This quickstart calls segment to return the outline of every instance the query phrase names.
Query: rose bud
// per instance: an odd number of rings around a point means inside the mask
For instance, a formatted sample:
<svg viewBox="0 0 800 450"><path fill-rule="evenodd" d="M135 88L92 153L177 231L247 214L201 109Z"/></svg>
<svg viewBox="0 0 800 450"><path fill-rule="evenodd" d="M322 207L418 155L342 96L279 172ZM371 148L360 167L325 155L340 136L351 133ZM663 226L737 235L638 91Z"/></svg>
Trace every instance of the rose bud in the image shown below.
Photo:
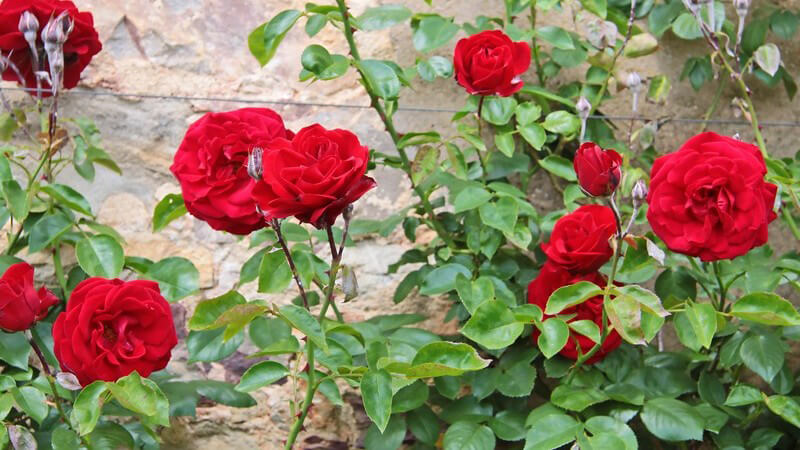
<svg viewBox="0 0 800 450"><path fill-rule="evenodd" d="M37 321L43 319L47 314L50 307L58 303L58 298L51 292L43 286L36 290L34 286L34 268L28 264L23 262L10 266L0 279L0 328L8 332L14 332L27 330Z"/></svg>
<svg viewBox="0 0 800 450"><path fill-rule="evenodd" d="M34 14L29 11L24 11L20 17L18 28L31 48L35 50L36 44L35 45L38 30L40 25L38 20Z"/></svg>
<svg viewBox="0 0 800 450"><path fill-rule="evenodd" d="M621 179L621 169L622 157L615 150L605 150L592 142L586 142L580 146L574 158L573 165L581 188L590 196L607 196L615 191Z"/></svg>
<svg viewBox="0 0 800 450"><path fill-rule="evenodd" d="M638 205L647 198L648 190L647 185L645 181L640 179L635 184L632 190L632 196L634 204Z"/></svg>

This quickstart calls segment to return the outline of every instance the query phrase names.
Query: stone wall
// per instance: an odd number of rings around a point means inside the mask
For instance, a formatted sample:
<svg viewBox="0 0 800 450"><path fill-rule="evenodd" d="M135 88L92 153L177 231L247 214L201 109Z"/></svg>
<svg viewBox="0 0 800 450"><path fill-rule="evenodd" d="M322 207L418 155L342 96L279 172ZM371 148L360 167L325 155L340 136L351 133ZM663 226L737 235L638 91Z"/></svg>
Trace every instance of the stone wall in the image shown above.
<svg viewBox="0 0 800 450"><path fill-rule="evenodd" d="M353 130L369 146L389 153L391 145L376 115L369 109L346 109L318 106L292 106L259 102L263 100L356 105L368 104L354 73L332 82L298 83L299 55L311 41L299 26L290 32L271 63L262 69L249 54L246 44L247 33L282 9L304 7L302 0L75 0L80 9L93 11L104 47L85 73L81 88L96 93L142 93L172 96L242 98L270 107L282 114L290 128L296 129L315 122ZM105 147L123 167L123 176L100 170L91 188L73 173L65 175L99 208L101 220L120 229L128 241L127 253L156 259L171 255L187 256L200 269L202 293L175 306L176 317L188 316L198 301L228 291L238 279L238 269L252 251L233 237L214 232L203 223L186 216L161 233L150 233L151 208L165 194L179 190L167 168L187 126L205 112L240 108L247 104L223 101L79 95L75 92L64 97L64 115L87 115L95 120L104 137ZM200 406L196 420L181 419L163 433L166 449L229 449L278 448L290 425L287 401L292 390L290 384L272 386L257 393L258 407L242 410L210 405ZM359 320L378 313L417 312L431 317L424 325L439 333L455 333L455 323L441 323L448 302L412 298L397 306L391 300L394 287L404 274L386 275L387 264L396 260L409 244L398 233L387 239L365 240L345 253L345 261L355 267L363 295L342 308L348 320ZM697 93L678 78L685 57L706 52L702 46L666 37L658 53L623 65L647 76L668 74L674 86L666 107L648 104L640 109L645 116L701 117L712 96L711 87ZM302 448L357 448L368 423L356 394L345 392L345 405L338 408L319 398L310 414L308 430L301 434ZM411 200L408 183L395 171L377 170L378 188L359 202L355 214L379 218ZM358 33L357 40L365 57L392 58L408 66L416 57L407 27L397 27L380 32ZM407 95L404 105L456 110L464 103L464 92L450 79L427 84L416 83L417 95ZM184 377L208 377L236 382L248 363L239 352L223 364L185 365L186 351L180 348L170 369ZM800 120L800 103L790 103L781 89L758 89L755 94L762 120ZM480 14L501 15L503 2L479 0L436 0L432 9L464 22ZM399 130L447 129L451 112L398 112L397 117ZM799 145L794 133L785 128L765 128L769 146L779 155L793 154ZM671 149L697 131L697 126L667 124L658 136L661 148ZM330 26L312 40L345 54L345 43ZM786 66L794 74L800 73L799 43L782 46ZM624 93L603 109L609 114L629 114L629 96ZM717 117L733 118L730 89L725 91ZM542 16L541 22L573 27L565 12ZM725 126L716 131L751 138L748 126ZM356 14L383 1L351 0L351 8ZM416 11L431 10L422 0L399 0ZM530 198L536 204L548 204L548 193L538 188ZM565 72L554 84L580 77L583 69ZM436 51L449 56L453 46ZM243 292L251 298L257 295L252 288ZM269 300L285 302L289 295Z"/></svg>

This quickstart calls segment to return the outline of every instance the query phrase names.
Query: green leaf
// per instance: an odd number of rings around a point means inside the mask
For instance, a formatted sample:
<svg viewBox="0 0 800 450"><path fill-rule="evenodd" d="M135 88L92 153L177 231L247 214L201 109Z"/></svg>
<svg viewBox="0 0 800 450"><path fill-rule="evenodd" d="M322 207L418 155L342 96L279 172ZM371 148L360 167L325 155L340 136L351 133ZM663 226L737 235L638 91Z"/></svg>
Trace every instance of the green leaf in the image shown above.
<svg viewBox="0 0 800 450"><path fill-rule="evenodd" d="M451 291L455 289L456 277L460 274L468 278L472 277L470 270L460 264L454 263L450 263L438 267L427 274L423 280L420 290L420 294L428 296L433 296L442 294Z"/></svg>
<svg viewBox="0 0 800 450"><path fill-rule="evenodd" d="M663 317L670 315L664 308L658 296L647 289L637 285L629 285L617 288L615 290L617 296L629 296L642 306L645 309L656 315Z"/></svg>
<svg viewBox="0 0 800 450"><path fill-rule="evenodd" d="M484 97L484 99L481 111L481 118L494 125L501 126L507 124L513 116L517 106L516 100L512 97L504 97L490 96L488 97Z"/></svg>
<svg viewBox="0 0 800 450"><path fill-rule="evenodd" d="M65 425L54 428L52 433L51 440L51 445L53 450L80 450L81 444L79 436Z"/></svg>
<svg viewBox="0 0 800 450"><path fill-rule="evenodd" d="M308 337L315 344L327 352L328 347L324 332L318 321L313 317L309 311L302 307L290 304L279 308L280 315L289 322L292 326L300 331Z"/></svg>
<svg viewBox="0 0 800 450"><path fill-rule="evenodd" d="M559 448L575 440L577 434L581 428L581 424L570 416L562 413L550 404L545 404L555 410L554 412L533 416L538 410L534 410L528 418L526 425L530 426L526 436L526 440L524 450L547 450Z"/></svg>
<svg viewBox="0 0 800 450"><path fill-rule="evenodd" d="M750 54L755 52L756 49L765 43L767 33L769 26L768 20L764 19L749 20L743 31L741 42L742 48L745 52Z"/></svg>
<svg viewBox="0 0 800 450"><path fill-rule="evenodd" d="M523 323L517 322L514 315L505 303L495 300L491 300L482 303L460 331L463 335L488 349L499 349L507 347L514 343L524 329Z"/></svg>
<svg viewBox="0 0 800 450"><path fill-rule="evenodd" d="M609 321L624 340L635 345L645 345L646 341L642 327L642 312L639 303L629 296L621 296L604 303Z"/></svg>
<svg viewBox="0 0 800 450"><path fill-rule="evenodd" d="M409 430L418 440L429 445L434 445L438 439L440 432L440 427L439 420L435 413L427 406L423 406L410 412L406 415Z"/></svg>
<svg viewBox="0 0 800 450"><path fill-rule="evenodd" d="M45 216L35 223L31 229L29 237L29 252L34 253L44 249L55 241L62 234L70 229L74 223L62 213L56 213L56 214Z"/></svg>
<svg viewBox="0 0 800 450"><path fill-rule="evenodd" d="M16 180L11 179L2 181L2 192L6 200L7 206L15 220L19 222L23 222L27 216L30 208L30 203L27 194L22 189Z"/></svg>
<svg viewBox="0 0 800 450"><path fill-rule="evenodd" d="M434 55L427 60L422 60L417 63L417 71L424 80L431 82L437 77L444 78L448 78L452 77L454 68L451 60L442 56Z"/></svg>
<svg viewBox="0 0 800 450"><path fill-rule="evenodd" d="M519 124L517 129L522 137L536 150L541 150L546 140L546 133L543 127L536 123L530 123L525 125Z"/></svg>
<svg viewBox="0 0 800 450"><path fill-rule="evenodd" d="M671 27L672 23L685 9L681 2L671 1L673 2L662 3L658 4L653 8L648 16L648 27L651 33L660 38L665 31Z"/></svg>
<svg viewBox="0 0 800 450"><path fill-rule="evenodd" d="M368 429L364 437L364 448L370 450L395 450L401 447L406 434L406 419L404 415L400 414L392 415L385 430L382 433L374 423Z"/></svg>
<svg viewBox="0 0 800 450"><path fill-rule="evenodd" d="M110 450L131 449L135 448L135 442L129 431L119 424L111 422L105 422L98 425L96 429L88 436L91 450Z"/></svg>
<svg viewBox="0 0 800 450"><path fill-rule="evenodd" d="M557 155L550 155L538 161L540 166L549 172L555 175L565 179L568 181L577 182L577 178L572 163L567 159Z"/></svg>
<svg viewBox="0 0 800 450"><path fill-rule="evenodd" d="M0 330L0 360L4 361L10 365L20 369L24 371L28 371L28 362L31 349L30 345L23 333L6 333Z"/></svg>
<svg viewBox="0 0 800 450"><path fill-rule="evenodd" d="M495 134L495 144L502 153L508 157L512 156L515 150L515 142L513 133L510 132L506 133Z"/></svg>
<svg viewBox="0 0 800 450"><path fill-rule="evenodd" d="M181 257L168 257L157 262L148 268L148 270L142 275L146 278L158 282L163 297L172 303L194 293L199 290L199 272L189 260Z"/></svg>
<svg viewBox="0 0 800 450"><path fill-rule="evenodd" d="M471 422L460 421L451 425L446 432L443 439L443 450L494 450L496 441L494 434L490 428L486 426Z"/></svg>
<svg viewBox="0 0 800 450"><path fill-rule="evenodd" d="M276 15L267 23L258 27L249 35L248 40L249 49L263 67L271 60L285 36L302 14L299 10L285 10Z"/></svg>
<svg viewBox="0 0 800 450"><path fill-rule="evenodd" d="M489 420L489 426L500 439L507 441L518 441L524 439L526 433L525 422L525 415L516 411L506 410L501 410L496 416Z"/></svg>
<svg viewBox="0 0 800 450"><path fill-rule="evenodd" d="M580 121L576 115L563 110L551 112L551 113L547 115L542 125L547 131L563 135L570 135L576 133L580 127Z"/></svg>
<svg viewBox="0 0 800 450"><path fill-rule="evenodd" d="M496 202L492 202L481 205L479 209L479 214L482 222L486 225L506 233L513 234L515 226L517 222L519 211L519 207L516 201L510 197L504 196L499 198Z"/></svg>
<svg viewBox="0 0 800 450"><path fill-rule="evenodd" d="M309 17L306 23L305 28L306 33L310 37L314 37L326 25L328 21L327 16L320 14L314 14Z"/></svg>
<svg viewBox="0 0 800 450"><path fill-rule="evenodd" d="M724 405L734 407L748 405L762 401L762 395L760 390L752 386L745 384L737 384L732 387L730 392L724 402Z"/></svg>
<svg viewBox="0 0 800 450"><path fill-rule="evenodd" d="M83 214L88 216L92 216L91 206L84 196L69 186L58 184L49 184L41 187L41 190L46 193L57 202Z"/></svg>
<svg viewBox="0 0 800 450"><path fill-rule="evenodd" d="M476 186L468 186L457 194L453 203L455 213L459 213L476 208L488 202L492 198L492 194L484 188Z"/></svg>
<svg viewBox="0 0 800 450"><path fill-rule="evenodd" d="M704 426L704 419L694 408L682 401L669 398L656 398L646 402L641 414L642 421L650 432L660 439L668 441L680 441L693 440L702 441Z"/></svg>
<svg viewBox="0 0 800 450"><path fill-rule="evenodd" d="M458 32L459 27L449 20L437 15L432 15L422 18L413 33L412 41L415 48L421 52L429 52L448 43Z"/></svg>
<svg viewBox="0 0 800 450"><path fill-rule="evenodd" d="M609 397L603 392L593 388L584 388L563 384L556 387L552 392L550 400L556 406L572 411L580 412L592 405L609 400Z"/></svg>
<svg viewBox="0 0 800 450"><path fill-rule="evenodd" d="M564 310L582 303L589 299L603 294L603 290L595 284L587 281L581 281L571 285L561 287L554 291L549 297L546 305L545 314L550 315L555 315L560 313Z"/></svg>
<svg viewBox="0 0 800 450"><path fill-rule="evenodd" d="M616 418L608 416L593 416L588 419L585 424L585 428L595 436L603 434L610 434L619 438L624 445L624 450L638 450L638 445L636 435L630 427L624 422ZM622 447L618 446L608 447L596 446L598 449L603 448L613 448L622 450Z"/></svg>
<svg viewBox="0 0 800 450"><path fill-rule="evenodd" d="M235 388L237 391L246 392L251 392L260 388L271 384L289 375L289 371L284 365L274 361L263 361L252 366L243 374L241 379Z"/></svg>
<svg viewBox="0 0 800 450"><path fill-rule="evenodd" d="M236 391L232 385L225 382L213 380L199 380L192 382L197 394L207 398L212 401L224 405L240 408L245 408L255 406L256 402L254 398L246 393ZM322 385L319 391L323 391Z"/></svg>
<svg viewBox="0 0 800 450"><path fill-rule="evenodd" d="M522 126L528 125L540 118L542 111L541 107L538 104L530 102L525 102L519 104L516 109L515 116L516 114L517 123Z"/></svg>
<svg viewBox="0 0 800 450"><path fill-rule="evenodd" d="M572 320L574 321L568 322L568 326L580 334L587 337L596 343L600 343L601 334L598 325L594 321L590 320Z"/></svg>
<svg viewBox="0 0 800 450"><path fill-rule="evenodd" d="M767 325L788 326L800 325L800 314L789 301L773 293L765 292L757 292L746 295L735 302L732 307L731 314L739 318Z"/></svg>
<svg viewBox="0 0 800 450"><path fill-rule="evenodd" d="M457 376L469 371L480 370L488 365L489 361L480 357L472 346L465 344L457 344L444 341L427 343L418 351L411 363L392 361L382 357L377 367L384 368L390 372L403 374L410 378L422 378L444 376Z"/></svg>
<svg viewBox="0 0 800 450"><path fill-rule="evenodd" d="M425 404L429 396L429 388L427 384L420 380L418 380L396 392L392 401L392 413L395 414L408 412L418 408Z"/></svg>
<svg viewBox="0 0 800 450"><path fill-rule="evenodd" d="M470 314L474 314L475 310L483 303L494 298L494 285L492 281L485 277L480 277L476 280L472 281L467 277L459 273L456 278L456 289L462 303Z"/></svg>
<svg viewBox="0 0 800 450"><path fill-rule="evenodd" d="M71 421L77 424L80 435L83 436L92 432L96 426L101 413L103 402L102 396L106 393L107 389L106 383L101 381L95 381L84 388L78 395L75 401L71 414Z"/></svg>
<svg viewBox="0 0 800 450"><path fill-rule="evenodd" d="M152 222L153 222L153 232L157 232L165 228L168 224L187 213L183 198L180 194L168 194L157 204L154 210Z"/></svg>
<svg viewBox="0 0 800 450"><path fill-rule="evenodd" d="M549 43L555 47L564 50L571 50L575 49L575 46L569 32L560 27L554 26L543 26L535 28L535 32L537 37Z"/></svg>
<svg viewBox="0 0 800 450"><path fill-rule="evenodd" d="M49 408L44 394L39 390L31 386L25 386L18 388L12 388L10 391L17 407L40 425L47 416Z"/></svg>
<svg viewBox="0 0 800 450"><path fill-rule="evenodd" d="M387 427L391 412L392 400L391 375L385 370L370 370L363 375L360 385L364 407L368 416L377 427L383 433Z"/></svg>
<svg viewBox="0 0 800 450"><path fill-rule="evenodd" d="M607 14L607 0L581 0L581 4L589 11L601 18L606 20Z"/></svg>
<svg viewBox="0 0 800 450"><path fill-rule="evenodd" d="M770 382L781 369L784 363L784 357L783 344L772 334L765 334L761 335L755 335L748 338L742 343L740 350L740 355L745 365L750 369L762 377L766 382Z"/></svg>
<svg viewBox="0 0 800 450"><path fill-rule="evenodd" d="M258 292L265 293L276 293L283 292L289 285L292 279L292 275L284 254L281 250L277 250L264 255L261 261L259 269Z"/></svg>
<svg viewBox="0 0 800 450"><path fill-rule="evenodd" d="M559 352L566 345L569 335L569 329L567 324L562 320L558 318L550 318L542 322L541 333L538 338L538 345L544 356L549 359Z"/></svg>
<svg viewBox="0 0 800 450"><path fill-rule="evenodd" d="M671 83L668 77L664 75L657 75L650 80L648 89L647 98L656 103L664 103L671 89Z"/></svg>
<svg viewBox="0 0 800 450"><path fill-rule="evenodd" d="M301 63L304 69L304 73L312 74L318 78L324 80L328 80L337 78L343 75L349 67L350 61L342 55L331 55L328 50L321 46L316 44L312 44L305 49L301 56ZM301 79L305 79L302 73L301 74Z"/></svg>
<svg viewBox="0 0 800 450"><path fill-rule="evenodd" d="M779 48L773 43L768 43L759 47L753 55L755 61L759 67L772 77L774 77L781 65L781 56Z"/></svg>
<svg viewBox="0 0 800 450"><path fill-rule="evenodd" d="M788 10L780 10L782 11L777 11L770 16L770 28L776 35L783 39L788 40L792 38L797 30L800 20L797 15Z"/></svg>
<svg viewBox="0 0 800 450"><path fill-rule="evenodd" d="M227 357L234 353L244 340L244 334L240 333L229 340L224 339L224 329L220 328L214 330L190 331L186 340L186 343L189 354L189 363L198 362L211 362L218 361Z"/></svg>
<svg viewBox="0 0 800 450"><path fill-rule="evenodd" d="M672 25L672 30L675 35L682 39L689 40L693 40L702 37L702 33L695 17L690 12L684 12L678 16Z"/></svg>
<svg viewBox="0 0 800 450"><path fill-rule="evenodd" d="M707 303L694 303L687 305L685 313L697 338L700 345L705 348L710 348L710 346L717 328L717 324L716 311L713 306Z"/></svg>
<svg viewBox="0 0 800 450"><path fill-rule="evenodd" d="M362 60L358 66L363 75L369 87L370 91L379 97L389 100L395 99L398 97L401 86L400 81L394 69L384 62L377 60Z"/></svg>
<svg viewBox="0 0 800 450"><path fill-rule="evenodd" d="M247 300L236 291L230 291L220 296L215 298L202 301L196 306L193 316L189 319L188 326L189 330L202 330L211 329L218 318L227 311L237 305L245 304Z"/></svg>
<svg viewBox="0 0 800 450"><path fill-rule="evenodd" d="M725 402L726 396L725 388L719 379L713 374L709 372L703 371L700 375L698 382L698 394L702 400L714 406L721 406Z"/></svg>
<svg viewBox="0 0 800 450"><path fill-rule="evenodd" d="M800 405L793 398L780 395L767 396L762 394L764 401L770 410L781 417L788 422L796 427L800 427Z"/></svg>
<svg viewBox="0 0 800 450"><path fill-rule="evenodd" d="M124 266L124 255L122 246L112 237L107 235L101 234L87 237L78 242L76 249L76 254L79 265L88 275L94 277L115 278L119 276Z"/></svg>
<svg viewBox="0 0 800 450"><path fill-rule="evenodd" d="M160 389L156 383L151 380L142 377L135 371L129 375L122 378L113 383L107 383L107 388L113 395L115 400L124 407L139 414L147 417L148 421L154 424L165 426L169 426L169 403L165 395Z"/></svg>
<svg viewBox="0 0 800 450"><path fill-rule="evenodd" d="M391 27L399 23L401 23L411 18L412 13L409 9L402 5L389 4L377 7L369 8L361 15L357 19L356 21L360 30L369 31L379 30Z"/></svg>

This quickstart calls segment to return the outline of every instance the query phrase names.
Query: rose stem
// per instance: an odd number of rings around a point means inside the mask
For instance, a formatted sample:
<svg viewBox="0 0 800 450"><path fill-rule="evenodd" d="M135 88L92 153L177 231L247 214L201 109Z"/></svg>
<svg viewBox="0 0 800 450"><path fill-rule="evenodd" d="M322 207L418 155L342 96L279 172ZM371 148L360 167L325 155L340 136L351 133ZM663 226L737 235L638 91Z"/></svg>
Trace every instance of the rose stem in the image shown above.
<svg viewBox="0 0 800 450"><path fill-rule="evenodd" d="M413 189L420 199L424 209L430 220L429 224L448 247L456 249L455 243L438 220L426 193L415 183L411 175L411 164L405 149L398 147L400 137L396 130L392 119L387 115L376 94L371 91L366 77L360 67L361 63L360 55L353 36L353 30L350 23L349 14L345 0L336 0L342 17L344 34L349 46L350 52L371 102L371 106L378 114L391 138L400 157L404 172L406 173Z"/></svg>
<svg viewBox="0 0 800 450"><path fill-rule="evenodd" d="M536 72L539 83L539 85L544 86L545 84L542 66L540 60L539 50L535 33L534 33L531 39L533 56L536 68ZM530 17L531 29L535 29L536 24L537 16L536 6L537 0L532 0L530 3Z"/></svg>
<svg viewBox="0 0 800 450"><path fill-rule="evenodd" d="M280 223L278 219L272 219L270 223L276 234L277 238L286 258L295 282L298 287L304 306L309 311L310 307L307 295L302 282L300 278L291 254L280 230Z"/></svg>
<svg viewBox="0 0 800 450"><path fill-rule="evenodd" d="M485 96L481 95L478 104L476 116L478 133L478 138L483 142L482 129L482 109L485 98ZM483 157L478 149L476 147L476 152L482 171L482 179L485 183L488 174L487 168ZM487 152L488 155L488 149Z"/></svg>
<svg viewBox="0 0 800 450"><path fill-rule="evenodd" d="M28 340L30 345L34 352L37 356L41 364L52 391L53 392L54 402L61 418L65 424L70 425L70 423L62 407L59 396L57 392L57 387L53 379L53 376L46 360L41 350L36 343L32 336L28 336Z"/></svg>
<svg viewBox="0 0 800 450"><path fill-rule="evenodd" d="M301 411L299 415L293 424L285 445L285 450L290 450L293 446L302 427L313 400L314 395L322 380L316 381L315 378L314 355L313 341L307 340L308 360L308 380L306 393ZM332 304L336 277L339 269L344 248L344 240L341 249L337 252L331 225L326 225L326 231L332 254L332 260L329 275L329 280L325 297L319 316L320 323L325 316L329 307Z"/></svg>

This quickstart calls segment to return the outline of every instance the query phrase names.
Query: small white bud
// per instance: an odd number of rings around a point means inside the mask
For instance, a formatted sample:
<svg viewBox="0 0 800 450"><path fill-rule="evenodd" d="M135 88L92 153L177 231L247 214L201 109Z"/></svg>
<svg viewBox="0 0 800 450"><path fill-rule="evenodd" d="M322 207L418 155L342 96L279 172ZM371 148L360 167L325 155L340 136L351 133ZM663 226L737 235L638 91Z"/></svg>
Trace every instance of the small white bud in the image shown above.
<svg viewBox="0 0 800 450"><path fill-rule="evenodd" d="M733 0L733 4L735 9L738 16L742 17L746 16L750 6L752 0Z"/></svg>
<svg viewBox="0 0 800 450"><path fill-rule="evenodd" d="M248 157L247 164L247 172L250 177L257 181L261 179L263 172L262 157L263 159L263 151L260 147L255 147L250 153Z"/></svg>
<svg viewBox="0 0 800 450"><path fill-rule="evenodd" d="M24 11L20 17L20 20L18 26L19 30L24 36L26 41L30 44L36 40L37 33L40 25L38 20L34 14L29 11Z"/></svg>
<svg viewBox="0 0 800 450"><path fill-rule="evenodd" d="M641 76L637 72L633 71L628 74L626 80L626 86L634 92L639 92L642 87L642 81Z"/></svg>
<svg viewBox="0 0 800 450"><path fill-rule="evenodd" d="M641 203L642 201L646 199L648 192L648 188L644 180L640 179L635 184L632 190L632 195L634 203L637 204Z"/></svg>
<svg viewBox="0 0 800 450"><path fill-rule="evenodd" d="M576 104L576 110L579 117L583 120L587 119L591 109L591 105L589 101L583 96L581 96Z"/></svg>

